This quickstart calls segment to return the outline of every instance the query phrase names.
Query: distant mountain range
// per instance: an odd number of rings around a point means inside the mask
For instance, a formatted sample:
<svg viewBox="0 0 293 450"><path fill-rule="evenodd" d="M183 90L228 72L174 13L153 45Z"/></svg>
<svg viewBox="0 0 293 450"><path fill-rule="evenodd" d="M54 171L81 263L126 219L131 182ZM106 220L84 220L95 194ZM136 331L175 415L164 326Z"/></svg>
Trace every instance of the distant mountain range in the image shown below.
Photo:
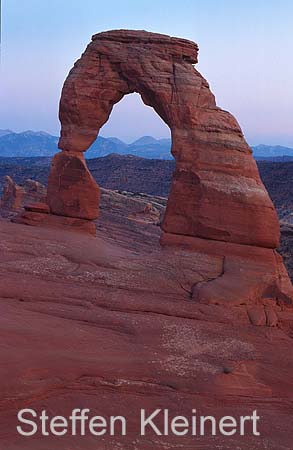
<svg viewBox="0 0 293 450"><path fill-rule="evenodd" d="M132 155L150 159L173 160L172 156L170 152L171 144L171 139L156 139L151 136L144 136L130 144L127 144L119 139L114 137L105 138L99 136L86 153L85 155L89 159L106 156L113 153L124 155ZM41 131L40 132L28 131L17 133L10 130L0 130L0 157L26 157L52 157L58 150L58 137ZM274 161L288 161L293 160L293 149L281 146L257 145L252 148L255 158L260 160L267 159Z"/></svg>
<svg viewBox="0 0 293 450"><path fill-rule="evenodd" d="M251 147L253 151L255 158L260 160L264 159L277 160L293 160L293 148L286 147L277 145L276 146L262 145L257 145L259 146L255 146Z"/></svg>
<svg viewBox="0 0 293 450"><path fill-rule="evenodd" d="M53 156L57 151L58 138L47 133L43 132L39 132L27 131L19 133L15 133L9 130L0 130L0 153L1 157L30 157Z"/></svg>
<svg viewBox="0 0 293 450"><path fill-rule="evenodd" d="M13 133L12 131L7 129L8 130L0 130L0 137L5 136L5 135Z"/></svg>

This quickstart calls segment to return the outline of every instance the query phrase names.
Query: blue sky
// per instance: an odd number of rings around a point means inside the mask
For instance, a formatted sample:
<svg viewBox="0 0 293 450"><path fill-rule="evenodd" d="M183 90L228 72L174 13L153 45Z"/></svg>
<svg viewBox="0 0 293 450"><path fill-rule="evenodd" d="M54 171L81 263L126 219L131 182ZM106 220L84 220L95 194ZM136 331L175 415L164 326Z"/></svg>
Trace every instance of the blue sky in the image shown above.
<svg viewBox="0 0 293 450"><path fill-rule="evenodd" d="M293 146L293 64L292 60L293 36L292 28L293 4L291 0L268 1L234 0L147 0L124 1L72 0L2 0L3 17L2 36L2 56L0 90L0 128L9 128L19 131L27 129L44 130L55 134L59 134L58 103L63 82L70 68L83 51L92 34L105 30L121 28L144 29L179 36L196 41L200 48L198 69L207 78L220 106L232 112L239 121L250 144L267 143ZM105 136L116 136L129 141L146 134L162 137L168 136L168 130L151 108L144 107L138 96L126 96L116 107L101 134Z"/></svg>

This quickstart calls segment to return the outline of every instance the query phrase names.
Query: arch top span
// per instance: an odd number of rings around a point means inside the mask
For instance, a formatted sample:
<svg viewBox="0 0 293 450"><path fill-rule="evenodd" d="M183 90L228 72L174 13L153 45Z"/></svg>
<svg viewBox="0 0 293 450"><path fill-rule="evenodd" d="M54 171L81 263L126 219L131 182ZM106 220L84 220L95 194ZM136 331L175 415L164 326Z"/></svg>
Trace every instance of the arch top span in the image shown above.
<svg viewBox="0 0 293 450"><path fill-rule="evenodd" d="M191 128L192 120L190 108L190 96L198 106L216 107L214 97L208 88L208 84L198 72L194 70L193 64L197 63L198 49L197 44L187 40L144 31L126 30L114 30L94 35L86 50L70 72L63 87L60 105L61 136L59 146L61 150L78 152L85 151L95 140L100 129L108 119L114 104L120 101L124 95L136 92L140 94L144 103L153 107L160 116L172 130L177 126Z"/></svg>
<svg viewBox="0 0 293 450"><path fill-rule="evenodd" d="M230 113L219 108L206 80L195 68L198 55L198 45L185 39L137 30L113 30L94 35L90 43L81 57L75 64L65 81L60 102L61 135L59 146L62 152L55 157L52 165L48 189L48 201L51 213L90 220L98 216L98 187L87 170L83 154L96 138L100 129L107 121L114 105L122 99L124 95L135 92L140 94L144 103L152 107L171 129L172 151L176 164L166 211L162 227L169 237L186 236L271 248L277 247L279 240L279 224L275 209L260 179L257 167L237 121Z"/></svg>
<svg viewBox="0 0 293 450"><path fill-rule="evenodd" d="M159 45L163 54L167 51L174 56L181 57L193 64L198 63L198 45L194 42L186 39L174 37L163 34L150 32L143 30L132 30L123 29L119 30L112 30L95 34L92 37L92 41L100 40L106 40L115 41L121 43L129 44L132 46L137 44L140 46Z"/></svg>

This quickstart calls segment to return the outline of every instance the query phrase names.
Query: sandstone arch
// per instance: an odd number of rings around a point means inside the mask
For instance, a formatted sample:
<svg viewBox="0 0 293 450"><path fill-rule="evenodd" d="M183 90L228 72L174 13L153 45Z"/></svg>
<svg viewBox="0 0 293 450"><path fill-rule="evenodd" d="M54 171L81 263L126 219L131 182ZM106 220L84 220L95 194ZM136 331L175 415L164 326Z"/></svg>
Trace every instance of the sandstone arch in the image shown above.
<svg viewBox="0 0 293 450"><path fill-rule="evenodd" d="M279 239L279 225L274 207L260 179L254 159L237 122L231 114L218 108L208 83L194 67L197 62L198 46L193 42L168 36L141 31L117 30L96 34L82 56L75 64L64 84L60 104L61 138L58 146L62 151L53 160L48 188L48 202L51 213L61 216L91 220L98 216L99 189L86 167L83 154L96 138L100 128L108 119L114 104L120 101L126 93L139 92L145 104L153 107L170 128L172 137L172 153L177 161L166 213L162 227L164 232L171 235L192 236L215 240L273 248L277 247Z"/></svg>

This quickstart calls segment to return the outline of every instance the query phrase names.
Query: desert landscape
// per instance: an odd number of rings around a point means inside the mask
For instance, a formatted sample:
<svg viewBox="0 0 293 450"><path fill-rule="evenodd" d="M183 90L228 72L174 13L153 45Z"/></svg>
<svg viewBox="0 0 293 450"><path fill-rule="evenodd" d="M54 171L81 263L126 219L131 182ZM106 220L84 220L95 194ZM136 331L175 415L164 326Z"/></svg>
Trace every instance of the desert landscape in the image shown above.
<svg viewBox="0 0 293 450"><path fill-rule="evenodd" d="M208 83L196 69L198 45L188 40L145 31L116 30L96 34L65 80L60 103L61 136L55 157L21 158L0 158L2 194L0 212L0 313L1 328L0 417L1 445L8 450L141 450L156 449L292 450L293 362L291 355L293 331L292 242L293 238L292 205L292 162L256 162L235 117L218 107ZM86 161L84 155L111 114L113 105L131 92L139 92L145 104L153 107L171 129L173 160L159 160L114 154ZM119 415L129 417L126 436L44 436L37 433L28 439L17 434L17 412L25 407L40 412L45 409L50 416L69 415L76 407L91 409L96 415ZM260 417L259 436L255 436L248 426L244 436L208 433L204 436L139 435L139 411L142 407L150 412L156 409L168 409L171 415L190 416L192 410L215 417L251 415L256 409ZM156 422L161 428L164 422L161 416Z"/></svg>

